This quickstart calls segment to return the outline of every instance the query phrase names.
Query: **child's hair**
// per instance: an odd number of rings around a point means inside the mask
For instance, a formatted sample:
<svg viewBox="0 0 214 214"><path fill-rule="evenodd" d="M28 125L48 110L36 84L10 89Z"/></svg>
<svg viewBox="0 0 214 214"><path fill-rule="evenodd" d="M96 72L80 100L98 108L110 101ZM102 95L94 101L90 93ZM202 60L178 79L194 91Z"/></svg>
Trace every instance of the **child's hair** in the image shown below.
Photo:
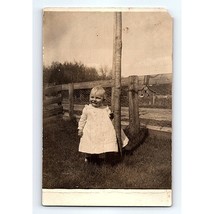
<svg viewBox="0 0 214 214"><path fill-rule="evenodd" d="M99 86L95 86L97 87L92 88L90 94L91 96L92 93L101 95L102 97L103 95L103 100L106 100L106 92L103 87Z"/></svg>

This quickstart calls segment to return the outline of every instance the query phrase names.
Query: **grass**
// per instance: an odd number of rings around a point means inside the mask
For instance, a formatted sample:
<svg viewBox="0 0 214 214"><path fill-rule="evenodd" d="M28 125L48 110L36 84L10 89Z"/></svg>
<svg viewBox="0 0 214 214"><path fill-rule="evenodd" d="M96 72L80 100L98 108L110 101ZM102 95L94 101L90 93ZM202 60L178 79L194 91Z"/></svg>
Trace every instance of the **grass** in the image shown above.
<svg viewBox="0 0 214 214"><path fill-rule="evenodd" d="M148 136L145 141L134 151L132 155L126 155L120 163L114 166L108 164L104 164L100 166L84 163L84 154L78 152L79 139L77 135L77 123L74 121L65 121L61 120L44 127L43 134L43 188L55 188L78 189L90 188L94 189L99 188L115 189L113 188L146 189L171 189L171 139L159 139L155 136Z"/></svg>

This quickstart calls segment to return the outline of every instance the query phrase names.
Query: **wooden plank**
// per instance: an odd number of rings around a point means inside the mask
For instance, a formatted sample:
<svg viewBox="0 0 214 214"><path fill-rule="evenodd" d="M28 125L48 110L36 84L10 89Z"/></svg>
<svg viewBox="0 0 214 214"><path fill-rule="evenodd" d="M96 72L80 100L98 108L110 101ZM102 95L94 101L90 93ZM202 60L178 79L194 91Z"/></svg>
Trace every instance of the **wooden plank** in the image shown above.
<svg viewBox="0 0 214 214"><path fill-rule="evenodd" d="M90 89L98 85L101 85L103 87L112 87L112 80L97 80L99 81L83 82L73 83L74 85L74 90L80 89L78 90L85 89ZM67 90L69 89L68 85L70 84L63 84L62 86L62 90Z"/></svg>
<svg viewBox="0 0 214 214"><path fill-rule="evenodd" d="M84 82L74 83L74 89L90 89L98 85L99 85L105 88L106 87L113 87L114 85L114 80L110 79L111 80L103 80L88 82ZM121 85L123 86L127 86L128 84L128 77L121 79ZM63 90L68 90L66 85L63 85Z"/></svg>
<svg viewBox="0 0 214 214"><path fill-rule="evenodd" d="M101 80L88 82L84 82L74 83L74 90L77 89L90 89L98 85L100 85L105 88L106 87L113 87L114 85L114 80L110 79L112 80ZM149 85L156 84L171 84L172 82L172 74L160 74L158 75L150 75L149 81L148 83ZM121 86L128 86L129 78L127 77L123 77L125 78L121 78ZM139 84L144 85L145 81L145 79L144 81L145 76L139 76ZM62 86L62 90L68 90L68 84L63 84ZM148 76L147 74L146 76Z"/></svg>
<svg viewBox="0 0 214 214"><path fill-rule="evenodd" d="M43 116L44 118L48 117L58 114L62 113L61 114L63 113L63 106L58 106L53 109L49 110L44 110L43 112Z"/></svg>
<svg viewBox="0 0 214 214"><path fill-rule="evenodd" d="M56 103L59 104L62 102L62 96L61 95L57 97L54 97L47 99L44 100L43 103L44 106L48 106L48 105Z"/></svg>
<svg viewBox="0 0 214 214"><path fill-rule="evenodd" d="M69 118L70 120L73 116L74 106L74 85L75 84L71 83L69 85L69 91L68 89L69 93L69 100L68 98L69 102Z"/></svg>
<svg viewBox="0 0 214 214"><path fill-rule="evenodd" d="M69 88L69 86L68 88L69 84L62 84L62 90L68 90Z"/></svg>
<svg viewBox="0 0 214 214"><path fill-rule="evenodd" d="M140 130L139 113L138 95L138 76L130 76L129 79L129 84L128 88L129 92L128 91L129 107L129 127L130 133L133 137L134 136L138 134Z"/></svg>
<svg viewBox="0 0 214 214"><path fill-rule="evenodd" d="M154 126L150 125L146 125L147 128L151 130L161 132L172 133L172 128L170 127Z"/></svg>
<svg viewBox="0 0 214 214"><path fill-rule="evenodd" d="M105 88L106 87L112 87L112 80L99 80L101 81L86 82L74 83L74 89L90 89L98 85L99 85Z"/></svg>
<svg viewBox="0 0 214 214"><path fill-rule="evenodd" d="M158 132L165 132L170 134L172 133L172 129L171 127L157 126L147 125L142 122L140 124L141 127L145 127L149 129L150 130ZM127 121L121 121L121 124L123 128L127 128L125 127L129 126L129 122Z"/></svg>
<svg viewBox="0 0 214 214"><path fill-rule="evenodd" d="M53 94L57 94L58 92L62 90L62 85L55 85L57 86L52 86L45 88L44 89L44 95L49 95L49 96Z"/></svg>

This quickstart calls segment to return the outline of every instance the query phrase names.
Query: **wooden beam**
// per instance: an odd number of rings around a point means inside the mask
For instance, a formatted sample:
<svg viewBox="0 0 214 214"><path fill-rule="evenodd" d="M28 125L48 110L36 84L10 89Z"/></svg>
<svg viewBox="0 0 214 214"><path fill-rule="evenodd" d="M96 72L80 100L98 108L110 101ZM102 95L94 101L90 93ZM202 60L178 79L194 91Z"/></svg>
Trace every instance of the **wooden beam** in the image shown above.
<svg viewBox="0 0 214 214"><path fill-rule="evenodd" d="M68 96L69 104L69 118L70 120L73 116L74 106L74 87L73 83L71 83L67 86L69 87L68 92L69 90L69 98Z"/></svg>
<svg viewBox="0 0 214 214"><path fill-rule="evenodd" d="M115 109L114 111L115 97L115 69L116 69L115 67L116 63L115 59L116 53L116 13L113 13L113 17L114 21L113 26L113 50L112 65L112 83L113 83L111 87L112 88L111 91L111 109L114 113ZM113 121L114 123L114 120Z"/></svg>
<svg viewBox="0 0 214 214"><path fill-rule="evenodd" d="M62 101L62 96L60 95L61 96L49 98L44 100L43 103L45 107L51 104L58 103L56 104L60 104Z"/></svg>
<svg viewBox="0 0 214 214"><path fill-rule="evenodd" d="M51 86L44 89L44 95L49 95L49 96L53 94L57 94L58 92L62 90L62 85L57 85L55 86Z"/></svg>
<svg viewBox="0 0 214 214"><path fill-rule="evenodd" d="M116 12L116 17L115 15L116 21L115 19L116 24L115 43L115 82L114 87L115 85L114 98L114 123L117 136L119 151L122 157L122 150L121 131L121 102L120 98L121 92L121 67L122 47L122 13L120 12Z"/></svg>
<svg viewBox="0 0 214 214"><path fill-rule="evenodd" d="M101 80L97 81L85 82L74 83L74 90L79 89L90 89L98 85L100 85L105 88L106 87L113 87L114 85L114 80L110 79L111 80ZM159 75L150 75L150 77L148 83L149 85L158 84L171 84L172 82L172 74L161 74ZM129 80L128 76L123 78L121 78L121 86L128 86ZM145 81L144 80L145 76L139 76L139 83L140 85L144 85ZM68 84L63 84L61 89L64 90L68 90Z"/></svg>
<svg viewBox="0 0 214 214"><path fill-rule="evenodd" d="M129 92L128 91L129 107L129 129L130 133L132 136L136 136L139 133L140 129L139 112L138 95L138 84L139 84L138 80L138 76L130 76L129 79L129 84L128 88Z"/></svg>

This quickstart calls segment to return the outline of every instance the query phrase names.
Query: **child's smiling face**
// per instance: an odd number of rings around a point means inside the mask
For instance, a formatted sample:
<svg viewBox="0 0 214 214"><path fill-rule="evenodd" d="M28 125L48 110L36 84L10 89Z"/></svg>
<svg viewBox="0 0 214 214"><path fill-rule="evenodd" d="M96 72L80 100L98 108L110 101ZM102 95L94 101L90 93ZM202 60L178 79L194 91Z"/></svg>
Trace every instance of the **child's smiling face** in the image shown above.
<svg viewBox="0 0 214 214"><path fill-rule="evenodd" d="M103 95L102 95L99 93L91 93L90 96L90 103L93 104L91 105L95 107L99 107L103 106L103 103L104 99Z"/></svg>

